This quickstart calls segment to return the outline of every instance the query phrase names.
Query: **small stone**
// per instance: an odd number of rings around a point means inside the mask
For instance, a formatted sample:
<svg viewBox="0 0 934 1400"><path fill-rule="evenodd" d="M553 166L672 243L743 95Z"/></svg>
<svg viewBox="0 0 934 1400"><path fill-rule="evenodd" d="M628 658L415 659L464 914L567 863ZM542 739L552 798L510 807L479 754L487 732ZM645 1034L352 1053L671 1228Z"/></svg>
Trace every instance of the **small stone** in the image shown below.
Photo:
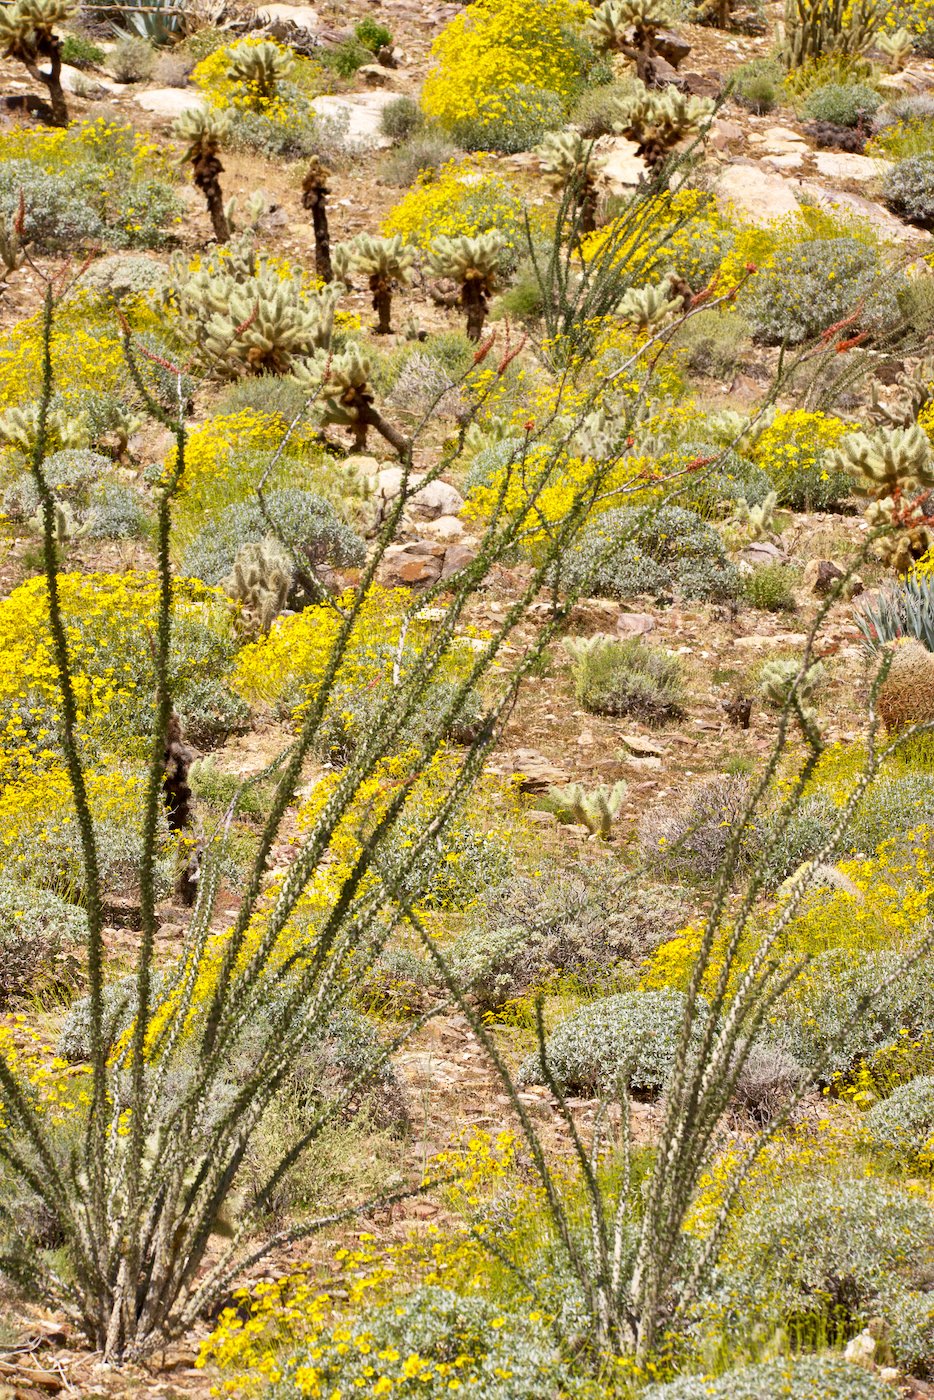
<svg viewBox="0 0 934 1400"><path fill-rule="evenodd" d="M464 499L456 488L444 481L436 479L416 491L407 503L414 517L422 519L435 520L442 516L456 516L463 507ZM414 483L415 479L409 478Z"/></svg>
<svg viewBox="0 0 934 1400"><path fill-rule="evenodd" d="M777 647L793 649L800 649L806 644L807 638L805 634L776 633L769 635L754 634L735 638L733 642L733 646L742 650L748 650L757 651Z"/></svg>
<svg viewBox="0 0 934 1400"><path fill-rule="evenodd" d="M687 72L681 76L679 86L690 95L699 97L719 98L721 91L721 81L714 76L704 75L694 72Z"/></svg>
<svg viewBox="0 0 934 1400"><path fill-rule="evenodd" d="M620 735L622 742L631 753L641 756L650 756L661 757L665 752L664 746L657 741L649 737L636 734Z"/></svg>
<svg viewBox="0 0 934 1400"><path fill-rule="evenodd" d="M655 35L654 46L657 52L661 54L668 63L677 69L681 63L691 52L691 45L682 36L666 30L658 30Z"/></svg>
<svg viewBox="0 0 934 1400"><path fill-rule="evenodd" d="M461 570L469 566L476 558L476 551L463 544L452 544L445 550L444 560L440 575L441 579L448 579Z"/></svg>
<svg viewBox="0 0 934 1400"><path fill-rule="evenodd" d="M633 756L625 759L626 767L638 771L650 771L662 769L662 761L660 757L646 756Z"/></svg>
<svg viewBox="0 0 934 1400"><path fill-rule="evenodd" d="M643 613L621 613L617 620L616 631L622 637L633 637L646 635L654 630L656 625L655 619L651 615Z"/></svg>
<svg viewBox="0 0 934 1400"><path fill-rule="evenodd" d="M741 147L745 142L745 134L740 123L729 119L720 119L712 124L710 131L709 142L712 147L717 150L727 150L733 147Z"/></svg>
<svg viewBox="0 0 934 1400"><path fill-rule="evenodd" d="M388 88L393 86L396 80L396 76L393 70L379 63L362 65L357 71L357 75L371 88Z"/></svg>
<svg viewBox="0 0 934 1400"><path fill-rule="evenodd" d="M797 152L784 154L767 155L762 158L762 166L779 171L786 170L800 170L803 166L803 156Z"/></svg>
<svg viewBox="0 0 934 1400"><path fill-rule="evenodd" d="M752 541L742 552L741 558L747 562L756 565L768 564L785 561L787 557L778 546L769 541Z"/></svg>
<svg viewBox="0 0 934 1400"><path fill-rule="evenodd" d="M423 522L419 528L420 534L428 538L446 543L453 543L461 540L465 532L463 524L456 516L448 515L442 515L436 519Z"/></svg>
<svg viewBox="0 0 934 1400"><path fill-rule="evenodd" d="M820 559L811 559L805 568L802 580L803 587L816 596L824 596L831 591L834 584L844 576L843 571L830 560Z"/></svg>

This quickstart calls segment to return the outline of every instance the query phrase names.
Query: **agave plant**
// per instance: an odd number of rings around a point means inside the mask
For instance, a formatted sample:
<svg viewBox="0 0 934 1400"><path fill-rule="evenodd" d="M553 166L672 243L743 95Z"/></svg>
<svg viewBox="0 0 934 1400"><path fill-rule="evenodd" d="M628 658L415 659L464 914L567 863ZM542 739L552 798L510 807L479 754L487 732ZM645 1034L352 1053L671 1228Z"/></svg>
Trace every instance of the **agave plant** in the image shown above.
<svg viewBox="0 0 934 1400"><path fill-rule="evenodd" d="M901 637L909 637L920 641L928 651L934 653L934 573L913 573L906 577L890 584L874 595L861 599L854 609L855 621L863 636L867 648L872 652L878 651L887 643Z"/></svg>

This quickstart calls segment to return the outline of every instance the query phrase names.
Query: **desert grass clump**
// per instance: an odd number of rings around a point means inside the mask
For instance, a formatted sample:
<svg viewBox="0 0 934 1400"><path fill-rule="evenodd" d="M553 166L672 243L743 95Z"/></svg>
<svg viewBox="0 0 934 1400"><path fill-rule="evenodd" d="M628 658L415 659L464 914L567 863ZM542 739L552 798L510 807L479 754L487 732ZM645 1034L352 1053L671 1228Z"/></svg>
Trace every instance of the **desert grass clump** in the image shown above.
<svg viewBox="0 0 934 1400"><path fill-rule="evenodd" d="M683 714L683 685L681 667L678 659L659 648L647 645L638 638L622 641L598 636L573 643L573 670L575 693L579 701L593 713L614 716L631 716L652 724L662 724Z"/></svg>

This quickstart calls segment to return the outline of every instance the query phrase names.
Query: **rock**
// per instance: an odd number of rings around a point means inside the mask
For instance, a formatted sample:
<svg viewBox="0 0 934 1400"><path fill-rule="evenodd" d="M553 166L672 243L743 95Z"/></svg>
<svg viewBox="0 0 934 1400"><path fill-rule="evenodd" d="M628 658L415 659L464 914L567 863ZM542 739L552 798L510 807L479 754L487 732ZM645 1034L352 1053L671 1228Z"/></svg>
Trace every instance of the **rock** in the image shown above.
<svg viewBox="0 0 934 1400"><path fill-rule="evenodd" d="M803 648L806 644L807 640L806 634L778 633L774 634L755 634L734 638L733 646L742 650L761 651L776 647L795 649Z"/></svg>
<svg viewBox="0 0 934 1400"><path fill-rule="evenodd" d="M395 545L388 548L377 572L378 581L388 587L406 586L416 588L429 586L440 579L444 560L445 550L443 545L420 540L406 545Z"/></svg>
<svg viewBox="0 0 934 1400"><path fill-rule="evenodd" d="M447 544L459 542L464 534L464 527L461 521L452 515L442 515L435 519L424 522L420 527L420 534L424 537Z"/></svg>
<svg viewBox="0 0 934 1400"><path fill-rule="evenodd" d="M443 516L456 516L463 507L464 499L456 488L442 480L437 479L415 491L407 504L413 516L418 519L435 520Z"/></svg>
<svg viewBox="0 0 934 1400"><path fill-rule="evenodd" d="M135 93L133 97L134 102L144 110L168 119L174 119L183 113L205 105L202 97L195 89L175 88L154 88Z"/></svg>
<svg viewBox="0 0 934 1400"><path fill-rule="evenodd" d="M792 171L800 170L804 163L804 156L795 152L786 154L767 155L762 158L762 165L770 169L781 171L785 170Z"/></svg>
<svg viewBox="0 0 934 1400"><path fill-rule="evenodd" d="M638 155L638 148L636 143L624 137L611 137L603 140L597 145L602 162L602 181L613 195L623 193L638 185L647 173L647 167L642 157Z"/></svg>
<svg viewBox="0 0 934 1400"><path fill-rule="evenodd" d="M440 576L443 579L448 579L461 570L473 563L477 556L475 550L464 544L452 544L446 550Z"/></svg>
<svg viewBox="0 0 934 1400"><path fill-rule="evenodd" d="M766 223L797 213L799 207L793 186L780 176L750 162L734 162L720 171L715 183L715 193L721 205L732 205L740 215L755 223Z"/></svg>
<svg viewBox="0 0 934 1400"><path fill-rule="evenodd" d="M740 123L730 119L721 118L712 124L709 135L709 144L716 150L726 150L736 147L741 147L745 145L746 139L745 133Z"/></svg>
<svg viewBox="0 0 934 1400"><path fill-rule="evenodd" d="M621 613L617 620L616 631L622 637L634 637L646 635L654 630L656 625L655 620L651 615L644 613Z"/></svg>
<svg viewBox="0 0 934 1400"><path fill-rule="evenodd" d="M520 790L527 793L542 793L552 786L563 786L571 780L567 772L553 765L542 755L536 751L521 749L516 751L514 756L515 768L512 776L518 777Z"/></svg>
<svg viewBox="0 0 934 1400"><path fill-rule="evenodd" d="M691 96L716 98L720 96L722 84L719 78L694 72L687 72L681 76L679 86Z"/></svg>
<svg viewBox="0 0 934 1400"><path fill-rule="evenodd" d="M800 145L807 145L801 133L793 129L777 125L765 129L761 134L761 138L770 150L776 150L789 144Z"/></svg>
<svg viewBox="0 0 934 1400"><path fill-rule="evenodd" d="M397 75L391 68L379 63L362 65L357 71L357 75L366 83L369 88L392 88L396 83Z"/></svg>
<svg viewBox="0 0 934 1400"><path fill-rule="evenodd" d="M271 3L257 10L257 16L260 21L267 24L277 22L293 25L298 28L312 32L317 30L320 25L318 13L310 6L281 3Z"/></svg>
<svg viewBox="0 0 934 1400"><path fill-rule="evenodd" d="M93 95L100 95L105 92L119 92L124 85L118 84L97 74L91 74L67 64L63 64L61 70L61 85L65 92L85 97Z"/></svg>
<svg viewBox="0 0 934 1400"><path fill-rule="evenodd" d="M831 180L851 181L855 183L864 183L878 179L885 175L893 166L893 161L838 151L825 150L817 152L814 158L816 167L820 174Z"/></svg>
<svg viewBox="0 0 934 1400"><path fill-rule="evenodd" d="M830 560L818 559L812 559L807 565L804 571L802 582L803 587L816 596L824 596L830 592L836 582L844 576L843 571Z"/></svg>
<svg viewBox="0 0 934 1400"><path fill-rule="evenodd" d="M676 70L691 51L691 45L683 37L669 31L661 30L656 33L655 40L655 50Z"/></svg>
<svg viewBox="0 0 934 1400"><path fill-rule="evenodd" d="M641 757L654 757L658 758L664 755L665 751L664 746L656 740L646 736L636 734L620 735L621 741L631 753Z"/></svg>
<svg viewBox="0 0 934 1400"><path fill-rule="evenodd" d="M745 561L754 565L759 565L786 562L787 557L780 548L770 541L752 541L743 551L741 557Z"/></svg>
<svg viewBox="0 0 934 1400"><path fill-rule="evenodd" d="M627 768L637 771L656 771L662 769L662 762L661 758L653 756L633 756L625 758Z"/></svg>
<svg viewBox="0 0 934 1400"><path fill-rule="evenodd" d="M392 144L391 139L383 135L380 129L380 118L383 107L396 99L396 94L386 90L372 90L364 93L341 95L325 95L315 98L312 104L317 114L348 121L347 134L349 139L370 147L385 148Z"/></svg>

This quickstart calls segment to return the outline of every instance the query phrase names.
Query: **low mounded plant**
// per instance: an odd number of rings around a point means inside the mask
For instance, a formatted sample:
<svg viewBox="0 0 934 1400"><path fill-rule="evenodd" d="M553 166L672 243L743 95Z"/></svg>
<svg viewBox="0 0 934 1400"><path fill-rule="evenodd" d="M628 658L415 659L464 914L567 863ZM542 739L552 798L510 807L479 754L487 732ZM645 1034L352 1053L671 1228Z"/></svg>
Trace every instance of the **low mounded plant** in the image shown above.
<svg viewBox="0 0 934 1400"><path fill-rule="evenodd" d="M920 154L900 160L886 174L883 185L883 198L888 207L901 218L925 228L934 227L934 154Z"/></svg>
<svg viewBox="0 0 934 1400"><path fill-rule="evenodd" d="M845 127L854 127L861 125L868 128L876 112L882 104L882 98L876 90L864 83L857 82L850 84L828 83L814 89L809 93L802 106L802 114L809 119Z"/></svg>
<svg viewBox="0 0 934 1400"><path fill-rule="evenodd" d="M659 648L647 645L639 638L621 640L597 636L575 646L573 672L576 697L587 709L595 713L613 716L632 716L649 723L660 724L683 715L683 685L681 667L678 659Z"/></svg>
<svg viewBox="0 0 934 1400"><path fill-rule="evenodd" d="M783 1357L730 1371L715 1379L704 1377L687 1377L667 1384L649 1387L644 1393L644 1400L771 1400L780 1395L786 1400L891 1400L891 1388L862 1366L848 1361L838 1354L829 1353L825 1355L801 1354Z"/></svg>
<svg viewBox="0 0 934 1400"><path fill-rule="evenodd" d="M651 512L622 506L597 516L585 529L568 555L563 570L568 582L598 596L625 598L645 593L657 596L677 594L684 598L722 600L736 595L740 579L716 530L693 511L677 506L665 506Z"/></svg>
<svg viewBox="0 0 934 1400"><path fill-rule="evenodd" d="M894 328L901 322L897 294L903 278L883 265L876 247L848 236L806 240L779 251L770 266L757 275L746 307L757 338L767 344L798 343L817 336L838 322L853 317L848 333L854 335L861 331L878 334Z"/></svg>
<svg viewBox="0 0 934 1400"><path fill-rule="evenodd" d="M897 1086L889 1096L871 1108L865 1119L866 1127L874 1145L894 1154L904 1165L912 1165L922 1158L929 1162L934 1160L934 1076L919 1076L902 1085Z"/></svg>

